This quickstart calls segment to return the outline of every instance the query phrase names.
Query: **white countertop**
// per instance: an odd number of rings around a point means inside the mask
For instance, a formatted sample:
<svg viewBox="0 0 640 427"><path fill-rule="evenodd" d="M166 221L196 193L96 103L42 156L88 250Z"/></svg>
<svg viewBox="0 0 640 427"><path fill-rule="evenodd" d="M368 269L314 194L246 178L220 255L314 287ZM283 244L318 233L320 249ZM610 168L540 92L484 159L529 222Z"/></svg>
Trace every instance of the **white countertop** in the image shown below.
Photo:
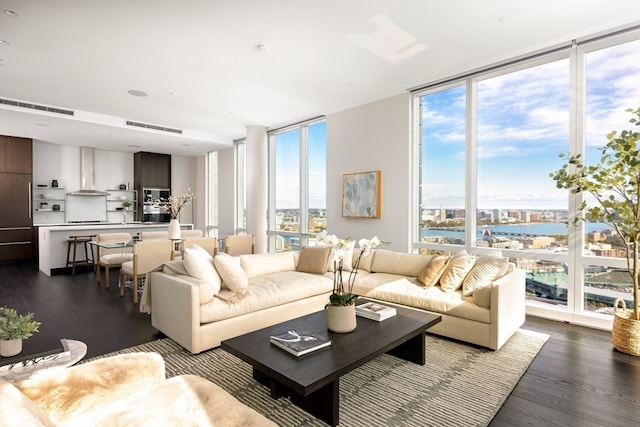
<svg viewBox="0 0 640 427"><path fill-rule="evenodd" d="M168 227L170 223L144 222L135 221L124 224L119 222L109 223L106 222L102 223L68 223L46 224L39 224L41 225L34 224L34 227L38 227L41 229L48 229L52 231L57 230L78 230L101 229L123 228L130 227ZM183 225L191 225L189 224L180 224Z"/></svg>

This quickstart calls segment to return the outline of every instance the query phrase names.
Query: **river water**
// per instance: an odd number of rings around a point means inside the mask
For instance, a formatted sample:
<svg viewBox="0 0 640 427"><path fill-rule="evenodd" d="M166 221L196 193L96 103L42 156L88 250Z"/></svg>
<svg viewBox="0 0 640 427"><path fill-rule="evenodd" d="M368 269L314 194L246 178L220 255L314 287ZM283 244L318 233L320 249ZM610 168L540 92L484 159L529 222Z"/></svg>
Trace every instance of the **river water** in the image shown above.
<svg viewBox="0 0 640 427"><path fill-rule="evenodd" d="M507 234L514 235L544 236L557 235L567 235L568 227L573 227L564 223L548 222L543 223L532 223L522 224L481 226L477 227L477 238L481 239L484 231L489 229L494 236ZM429 237L438 236L448 238L461 238L464 234L464 228L452 228L448 229L422 229L422 237ZM586 229L587 233L597 231L601 232L604 230L612 230L612 225L601 223L586 223Z"/></svg>

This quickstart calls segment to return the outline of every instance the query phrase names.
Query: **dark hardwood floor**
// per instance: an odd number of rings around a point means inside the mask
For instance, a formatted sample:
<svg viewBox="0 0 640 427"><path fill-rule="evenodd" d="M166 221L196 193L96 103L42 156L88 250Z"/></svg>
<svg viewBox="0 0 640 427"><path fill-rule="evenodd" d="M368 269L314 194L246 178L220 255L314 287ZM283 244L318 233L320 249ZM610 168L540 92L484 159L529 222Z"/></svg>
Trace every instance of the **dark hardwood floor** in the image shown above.
<svg viewBox="0 0 640 427"><path fill-rule="evenodd" d="M608 332L528 316L524 328L549 334L550 338L506 401L490 425L494 427L513 426L633 426L640 424L640 358L622 354L612 349ZM20 312L33 312L42 323L41 333L84 341L88 346L87 358L164 337L150 325L150 316L139 312L132 302L130 291L122 299L117 292L117 274L112 274L110 289L96 285L94 273L82 269L74 275L56 275L49 277L38 271L36 264L27 262L0 264L0 304L14 307Z"/></svg>

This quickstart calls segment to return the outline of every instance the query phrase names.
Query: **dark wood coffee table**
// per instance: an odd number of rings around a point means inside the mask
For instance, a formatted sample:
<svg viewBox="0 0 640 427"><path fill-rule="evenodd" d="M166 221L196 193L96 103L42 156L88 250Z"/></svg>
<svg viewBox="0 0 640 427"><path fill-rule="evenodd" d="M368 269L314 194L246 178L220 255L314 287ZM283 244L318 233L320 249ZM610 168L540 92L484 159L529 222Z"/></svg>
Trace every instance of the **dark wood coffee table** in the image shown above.
<svg viewBox="0 0 640 427"><path fill-rule="evenodd" d="M441 321L441 316L395 305L398 315L380 322L358 317L356 330L350 333L342 334L328 332L326 324L326 314L324 310L221 342L221 348L253 366L253 378L269 387L273 399L288 395L294 403L334 427L339 423L339 377L384 353L388 353L420 365L425 365L425 330ZM299 357L294 356L271 344L269 337L292 329L322 334L332 340L333 345Z"/></svg>

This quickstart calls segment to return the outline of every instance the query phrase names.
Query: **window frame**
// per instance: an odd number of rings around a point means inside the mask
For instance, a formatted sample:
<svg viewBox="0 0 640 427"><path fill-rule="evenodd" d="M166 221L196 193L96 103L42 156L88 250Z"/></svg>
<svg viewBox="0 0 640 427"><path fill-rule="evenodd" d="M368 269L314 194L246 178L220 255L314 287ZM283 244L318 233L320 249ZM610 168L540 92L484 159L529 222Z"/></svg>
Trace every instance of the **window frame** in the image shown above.
<svg viewBox="0 0 640 427"><path fill-rule="evenodd" d="M412 219L411 231L413 238L412 247L414 251L431 250L456 252L463 249L481 255L491 251L476 245L478 187L476 181L478 160L477 155L477 84L483 80L563 59L569 58L569 138L567 152L581 154L585 152L586 95L585 62L586 54L595 50L604 49L640 39L640 30L631 30L624 33L605 36L563 49L557 49L547 54L536 54L533 58L525 59L502 66L489 67L489 69L414 91L412 99L412 181ZM466 141L465 156L466 166L465 189L465 245L427 243L420 241L421 197L422 186L421 175L422 162L421 97L459 85L466 84ZM527 302L526 313L603 329L610 329L613 316L587 311L584 302L585 284L584 275L585 267L594 265L626 269L626 260L622 258L588 256L584 254L585 234L585 223L580 223L575 227L568 230L568 250L567 254L539 252L523 250L502 250L503 255L509 257L567 263L569 273L567 281L568 299L565 307L540 306ZM583 199L583 194L568 194L567 208L570 223Z"/></svg>

